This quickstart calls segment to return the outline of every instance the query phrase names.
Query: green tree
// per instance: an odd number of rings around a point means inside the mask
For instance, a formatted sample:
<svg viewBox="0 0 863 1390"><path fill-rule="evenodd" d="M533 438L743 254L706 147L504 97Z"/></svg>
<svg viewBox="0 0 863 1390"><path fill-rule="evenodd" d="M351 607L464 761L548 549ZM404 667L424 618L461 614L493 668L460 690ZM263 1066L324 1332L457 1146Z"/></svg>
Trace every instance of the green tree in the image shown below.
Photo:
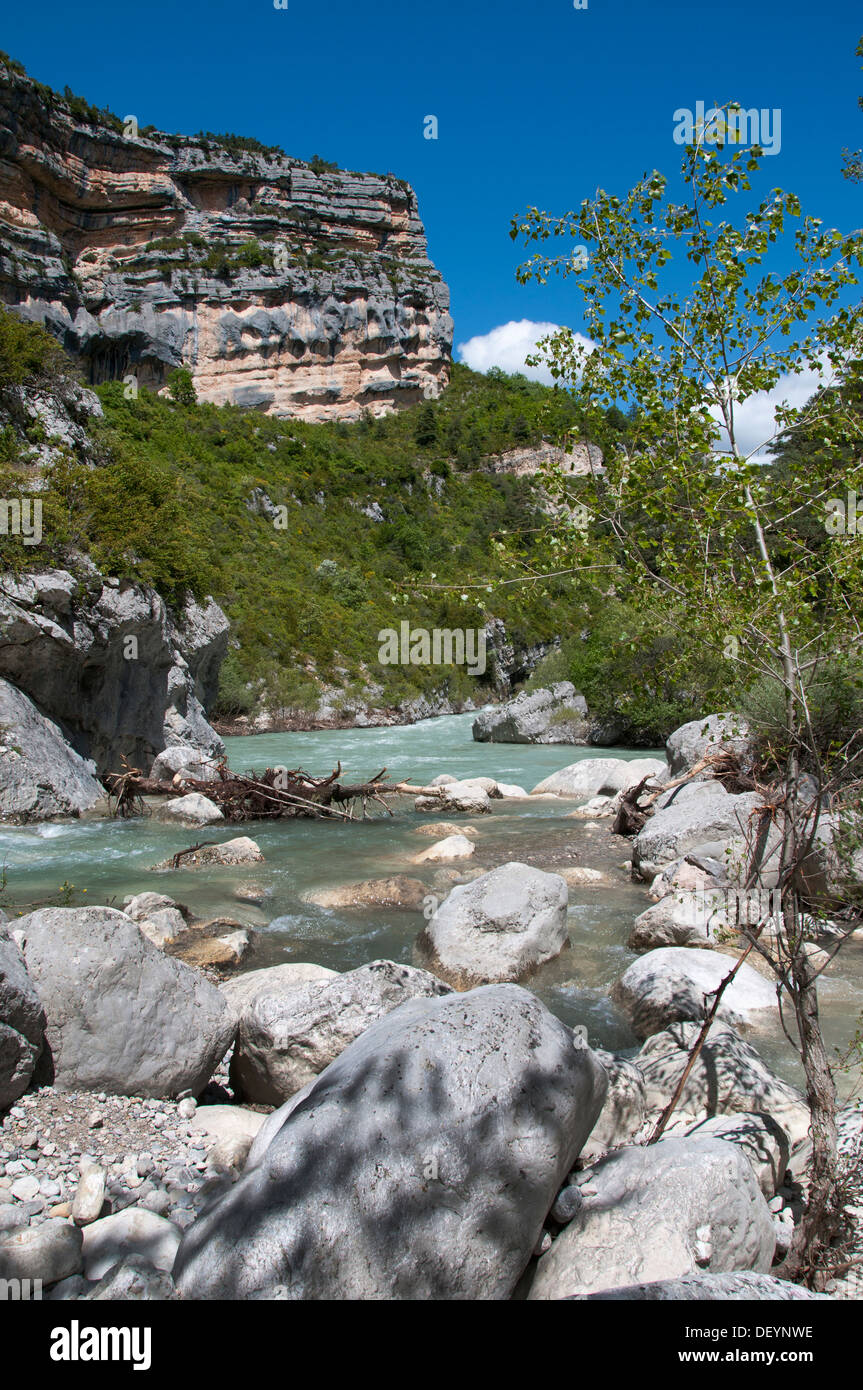
<svg viewBox="0 0 863 1390"><path fill-rule="evenodd" d="M167 379L167 385L170 396L175 403L185 406L194 406L197 401L195 386L191 372L185 368L178 368L169 373Z"/></svg>
<svg viewBox="0 0 863 1390"><path fill-rule="evenodd" d="M833 793L861 749L824 749L812 724L810 694L825 664L859 640L857 617L863 592L859 552L835 535L814 549L799 540L799 512L819 510L857 485L863 465L856 399L861 384L861 306L849 302L863 256L863 237L826 229L818 218L802 216L796 196L773 189L752 207L751 176L759 172L761 149L724 148L714 126L697 131L683 159L684 200L672 201L661 173L646 174L623 199L602 190L561 218L533 209L513 221L512 234L539 248L518 271L522 282L575 275L592 349L563 329L542 343L536 358L575 393L589 436L603 443L606 468L592 478L592 509L586 526L557 528L558 570L626 587L632 601L674 604L680 638L733 662L738 676L769 681L778 692L785 759L771 794L780 841L775 864L783 914L775 947L763 937L766 919L750 930L746 953L755 949L770 963L781 996L792 1002L810 1106L813 1160L809 1201L785 1265L786 1275L815 1279L838 1222L835 1088L818 1016L817 976L804 940L803 870L818 832L824 796ZM758 393L777 391L788 377L821 369L824 386L799 410L783 405L767 438L743 443L739 427L741 405ZM816 429L821 448L802 469L773 487L763 456L777 439ZM576 270L571 250L546 254L549 240L589 247L589 271ZM759 882L763 837L752 840L744 887ZM608 429L611 407L633 411L625 438ZM792 242L792 269L775 270L771 258ZM814 768L815 790L804 790L801 764Z"/></svg>

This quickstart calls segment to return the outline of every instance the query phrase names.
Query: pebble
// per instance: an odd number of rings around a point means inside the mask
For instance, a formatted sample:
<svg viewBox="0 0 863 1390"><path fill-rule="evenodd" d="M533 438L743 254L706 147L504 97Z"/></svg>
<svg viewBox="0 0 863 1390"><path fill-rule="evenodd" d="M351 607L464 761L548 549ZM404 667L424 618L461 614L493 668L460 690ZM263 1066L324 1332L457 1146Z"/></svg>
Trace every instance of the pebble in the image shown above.
<svg viewBox="0 0 863 1390"><path fill-rule="evenodd" d="M18 1200L24 1202L35 1199L39 1191L39 1180L30 1175L19 1178L12 1186L12 1195Z"/></svg>

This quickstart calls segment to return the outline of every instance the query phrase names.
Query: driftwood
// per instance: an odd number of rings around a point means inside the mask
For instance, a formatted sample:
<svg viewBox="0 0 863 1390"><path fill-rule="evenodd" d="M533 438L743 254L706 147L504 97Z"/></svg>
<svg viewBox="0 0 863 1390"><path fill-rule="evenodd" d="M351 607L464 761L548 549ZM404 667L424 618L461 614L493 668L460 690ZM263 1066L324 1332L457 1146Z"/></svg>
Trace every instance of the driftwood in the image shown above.
<svg viewBox="0 0 863 1390"><path fill-rule="evenodd" d="M217 765L215 777L205 780L184 777L180 772L169 782L146 777L138 769L126 767L122 773L108 774L104 780L109 794L116 799L115 816L126 817L142 812L144 796L176 797L197 792L219 807L227 821L236 822L266 819L309 817L351 820L358 804L364 816L369 803L380 805L391 815L385 798L401 795L442 797L442 788L387 781L385 768L367 782L343 785L340 781L341 762L328 777L317 778L300 769L269 768L261 773L248 772L241 774L230 771L224 761Z"/></svg>
<svg viewBox="0 0 863 1390"><path fill-rule="evenodd" d="M703 757L682 776L666 783L648 793L644 790L647 783L656 780L651 776L643 778L639 784L622 792L619 808L612 827L614 833L629 837L636 836L653 813L654 803L660 796L689 782L705 770L713 779L722 782L728 791L734 794L745 791L756 790L767 798L771 789L758 783L754 777L741 768L737 755L730 750L720 750Z"/></svg>

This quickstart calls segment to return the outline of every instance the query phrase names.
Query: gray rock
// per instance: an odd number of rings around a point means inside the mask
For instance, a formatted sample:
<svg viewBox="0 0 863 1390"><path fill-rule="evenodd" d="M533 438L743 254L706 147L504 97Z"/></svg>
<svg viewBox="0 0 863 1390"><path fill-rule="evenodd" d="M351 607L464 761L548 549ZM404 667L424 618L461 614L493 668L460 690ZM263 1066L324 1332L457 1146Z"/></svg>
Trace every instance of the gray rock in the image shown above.
<svg viewBox="0 0 863 1390"><path fill-rule="evenodd" d="M769 1274L750 1271L738 1271L730 1273L699 1272L679 1278L628 1286L576 1297L580 1300L635 1301L812 1301L831 1301L827 1295L815 1293L802 1287L777 1278Z"/></svg>
<svg viewBox="0 0 863 1390"><path fill-rule="evenodd" d="M0 1238L0 1279L40 1279L44 1287L80 1272L82 1265L82 1236L77 1227L63 1220L49 1219L37 1225L21 1228Z"/></svg>
<svg viewBox="0 0 863 1390"><path fill-rule="evenodd" d="M150 776L156 781L173 781L177 775L195 780L209 780L216 775L219 760L206 757L197 746L176 744L166 748L158 754L152 765Z"/></svg>
<svg viewBox="0 0 863 1390"><path fill-rule="evenodd" d="M131 1256L140 1256L161 1272L171 1272L180 1237L180 1231L173 1223L143 1208L130 1207L89 1224L83 1231L83 1256L85 1277L90 1280L101 1280L108 1272Z"/></svg>
<svg viewBox="0 0 863 1390"><path fill-rule="evenodd" d="M753 736L750 727L743 718L732 713L710 715L682 725L670 735L666 743L666 754L673 778L681 776L688 772L706 755L721 751L733 752L739 757L744 768L749 768L754 752Z"/></svg>
<svg viewBox="0 0 863 1390"><path fill-rule="evenodd" d="M737 1146L717 1140L666 1139L653 1146L622 1148L597 1164L589 1183L580 1187L584 1202L539 1263L529 1294L531 1300L556 1299L695 1273L698 1267L716 1272L752 1269L764 1273L770 1269L775 1243L772 1218L748 1161Z"/></svg>
<svg viewBox="0 0 863 1390"><path fill-rule="evenodd" d="M106 1190L106 1175L104 1170L95 1164L86 1168L79 1179L72 1202L71 1211L72 1218L76 1225L83 1226L90 1224L100 1217L105 1200Z"/></svg>
<svg viewBox="0 0 863 1390"><path fill-rule="evenodd" d="M231 1084L237 1097L256 1103L280 1105L320 1073L374 1022L410 999L436 997L450 991L430 973L383 959L329 979L315 980L283 992L257 991L241 1005L237 1038L230 1069Z"/></svg>
<svg viewBox="0 0 863 1390"><path fill-rule="evenodd" d="M703 1019L713 1003L712 995L736 965L736 958L718 952L681 947L663 947L648 952L632 963L612 989L612 998L625 1014L637 1036L644 1038L675 1023ZM716 1018L740 1028L760 1028L778 1021L779 1012L775 987L744 961L730 985L724 990Z"/></svg>
<svg viewBox="0 0 863 1390"><path fill-rule="evenodd" d="M605 757L584 759L555 772L538 783L531 791L531 795L550 794L586 801L602 794L612 796L637 784L646 776L659 779L667 772L666 763L650 758L627 759Z"/></svg>
<svg viewBox="0 0 863 1390"><path fill-rule="evenodd" d="M635 839L633 846L633 865L643 878L650 880L666 865L690 853L698 853L724 861L726 850L732 842L749 831L750 815L763 803L757 793L730 794L719 781L695 781L663 793L655 804L655 810Z"/></svg>
<svg viewBox="0 0 863 1390"><path fill-rule="evenodd" d="M264 857L257 843L248 836L240 836L212 845L205 845L193 854L185 856L182 861L182 868L186 870L219 865L232 867L244 864L264 862ZM150 867L154 870L162 871L174 868L171 858Z"/></svg>
<svg viewBox="0 0 863 1390"><path fill-rule="evenodd" d="M88 1301L166 1301L177 1297L171 1276L164 1268L139 1255L130 1255L114 1266L93 1286L83 1295Z"/></svg>
<svg viewBox="0 0 863 1390"><path fill-rule="evenodd" d="M729 912L729 899L726 891L711 888L698 891L673 891L648 908L636 918L627 943L628 949L640 952L669 946L706 947L714 945L718 937L736 928L736 917L733 910Z"/></svg>
<svg viewBox="0 0 863 1390"><path fill-rule="evenodd" d="M718 1115L700 1122L695 1126L686 1128L685 1133L692 1139L717 1138L739 1145L750 1162L765 1198L772 1199L783 1182L790 1153L790 1142L787 1134L780 1124L768 1115L755 1113L738 1113L731 1115ZM671 1124L666 1132L671 1134L675 1127ZM684 1118L682 1126L688 1125Z"/></svg>
<svg viewBox="0 0 863 1390"><path fill-rule="evenodd" d="M754 1049L725 1024L714 1022L686 1083L675 1115L688 1116L693 1124L713 1116L755 1112L767 1115L781 1127L788 1136L792 1148L806 1137L809 1125L809 1109L800 1093L772 1073ZM695 1022L676 1025L647 1039L633 1062L644 1077L649 1114L657 1118L672 1099L701 1029Z"/></svg>
<svg viewBox="0 0 863 1390"><path fill-rule="evenodd" d="M566 921L569 889L561 876L512 861L452 890L418 937L417 950L423 963L457 988L468 988L479 983L521 980L533 972L538 966L560 954L569 941Z"/></svg>
<svg viewBox="0 0 863 1390"><path fill-rule="evenodd" d="M44 1010L35 986L28 974L22 953L5 925L0 924L0 1112L7 1110L27 1088L42 1048L45 1024Z"/></svg>
<svg viewBox="0 0 863 1390"><path fill-rule="evenodd" d="M0 819L22 823L65 817L76 817L95 806L106 794L94 775L94 768L70 747L58 726L39 711L31 699L4 679L0 679Z"/></svg>
<svg viewBox="0 0 863 1390"><path fill-rule="evenodd" d="M200 1092L231 1044L235 1024L220 993L202 974L177 960L166 957L143 936L137 924L123 914L108 908L43 908L19 921L27 967L47 1014L45 1065L59 1089L106 1091L116 1094L169 1097L185 1091Z"/></svg>
<svg viewBox="0 0 863 1390"><path fill-rule="evenodd" d="M204 710L215 697L220 666L227 647L229 627L226 617L212 600L203 605L189 600L181 611L171 613L153 589L123 581L105 579L94 570L80 581L63 571L29 573L17 580L6 577L0 597L0 675L32 699L47 718L58 723L77 754L94 762L100 774L118 771L125 756L132 765L149 770L156 754L170 744L195 745L209 755L223 753L223 744L205 719ZM90 797L94 790L84 782L77 797ZM132 638L136 659L128 659Z"/></svg>
<svg viewBox="0 0 863 1390"><path fill-rule="evenodd" d="M265 994L283 994L289 990L302 987L310 982L331 979L341 973L316 964L303 962L293 962L282 965L260 968L246 972L220 984L219 989L236 1019L257 995Z"/></svg>
<svg viewBox="0 0 863 1390"><path fill-rule="evenodd" d="M595 1054L605 1070L608 1078L608 1089L605 1103L596 1124L582 1150L581 1163L590 1163L614 1149L631 1143L643 1128L647 1113L646 1090L643 1075L632 1062L605 1051L595 1050Z"/></svg>
<svg viewBox="0 0 863 1390"><path fill-rule="evenodd" d="M199 793L192 792L177 798L172 798L160 804L157 809L157 815L159 820L176 821L196 825L208 825L224 822L225 818L219 807L207 797Z"/></svg>
<svg viewBox="0 0 863 1390"><path fill-rule="evenodd" d="M473 740L481 742L551 744L587 744L590 727L586 702L570 682L558 682L547 689L543 688L530 693L524 692L502 705L482 711L472 725Z"/></svg>
<svg viewBox="0 0 863 1390"><path fill-rule="evenodd" d="M574 1047L571 1032L524 989L506 984L431 1000L412 1000L374 1024L282 1112L283 1121L257 1164L184 1234L173 1273L184 1297L236 1298L286 1285L289 1299L494 1299L509 1298L537 1243L547 1211L602 1107L607 1079L589 1049Z"/></svg>

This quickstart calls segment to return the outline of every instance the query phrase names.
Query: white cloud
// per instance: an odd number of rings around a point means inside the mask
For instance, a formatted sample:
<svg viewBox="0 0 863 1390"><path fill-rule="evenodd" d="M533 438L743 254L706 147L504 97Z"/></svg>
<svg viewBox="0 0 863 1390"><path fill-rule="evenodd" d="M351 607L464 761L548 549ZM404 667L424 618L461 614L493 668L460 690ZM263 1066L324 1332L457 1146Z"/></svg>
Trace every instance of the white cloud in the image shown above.
<svg viewBox="0 0 863 1390"><path fill-rule="evenodd" d="M525 365L525 358L534 352L538 341L558 331L561 326L550 322L539 322L523 319L498 326L486 334L476 336L457 346L460 359L475 371L484 373L494 366L508 373L521 372L530 379L552 385L553 380L547 366L529 367ZM591 348L591 342L579 333L574 333L575 341Z"/></svg>
<svg viewBox="0 0 863 1390"><path fill-rule="evenodd" d="M799 374L784 374L772 390L751 395L746 401L735 403L734 420L738 451L746 457L758 449L757 457L767 459L767 451L760 448L776 431L775 410L778 405L786 403L795 408L803 406L820 385L828 385L833 377L826 361L823 375L807 368ZM728 435L723 425L718 438L718 449L728 451ZM714 407L711 412L716 418L720 418L719 407Z"/></svg>

